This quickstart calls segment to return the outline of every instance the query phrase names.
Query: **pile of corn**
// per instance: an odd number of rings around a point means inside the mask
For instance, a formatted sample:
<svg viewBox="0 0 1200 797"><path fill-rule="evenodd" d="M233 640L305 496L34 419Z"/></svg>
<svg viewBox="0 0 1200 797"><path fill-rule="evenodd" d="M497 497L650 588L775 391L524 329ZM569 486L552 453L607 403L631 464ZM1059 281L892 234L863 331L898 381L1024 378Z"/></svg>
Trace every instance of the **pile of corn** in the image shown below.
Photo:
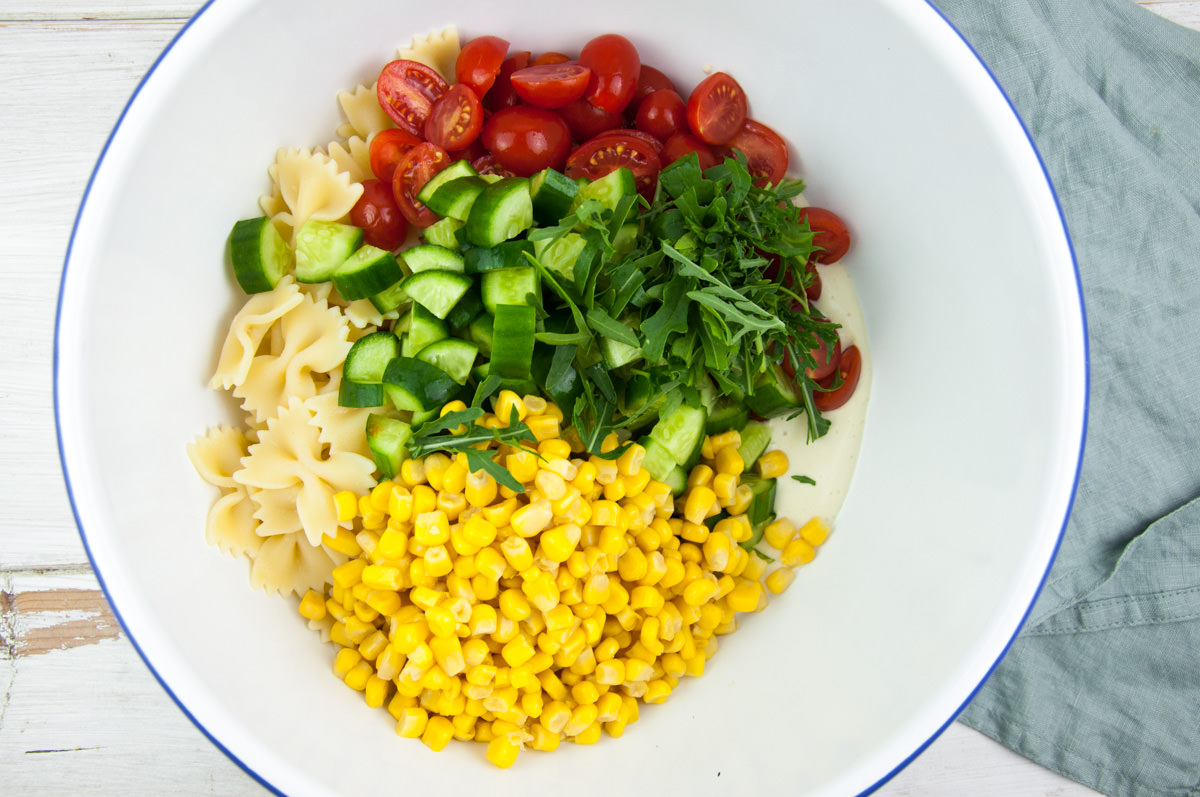
<svg viewBox="0 0 1200 797"><path fill-rule="evenodd" d="M380 483L369 495L338 494L339 518L356 522L326 544L351 558L336 569L327 596L308 591L299 610L309 620L332 619L336 673L374 707L387 706L401 736L419 739L439 751L452 739L486 742L488 760L502 768L511 766L522 748L551 751L564 739L590 745L605 732L617 738L638 718L639 702L662 703L685 675L700 676L717 647L717 636L736 630L738 613L756 612L791 583L794 567L810 560L829 531L818 519L798 530L788 519L771 523L763 534L783 565L766 574L767 562L740 546L753 533L745 516L750 489L738 481L743 470L736 431L706 439L702 463L693 468L687 491L676 499L640 466L645 451L635 443L615 460L577 455L561 434L562 412L541 397L501 393L494 412L476 422L501 426L513 407L538 440L524 448L498 447L496 457L526 489L516 494L482 471L469 472L464 455L433 454L404 462L397 479ZM774 450L756 463L765 476L779 476L788 469L786 455ZM618 445L615 436L604 443L608 452ZM706 521L723 512L728 516L709 526Z"/></svg>

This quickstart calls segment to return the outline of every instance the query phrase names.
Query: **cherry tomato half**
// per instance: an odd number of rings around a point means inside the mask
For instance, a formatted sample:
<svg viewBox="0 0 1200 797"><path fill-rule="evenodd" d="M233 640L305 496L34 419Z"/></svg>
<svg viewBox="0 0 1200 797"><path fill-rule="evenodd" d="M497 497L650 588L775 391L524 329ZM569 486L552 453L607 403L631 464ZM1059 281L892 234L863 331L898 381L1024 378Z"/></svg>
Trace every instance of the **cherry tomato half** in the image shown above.
<svg viewBox="0 0 1200 797"><path fill-rule="evenodd" d="M447 150L457 150L468 146L478 138L483 125L483 109L479 99L473 89L461 82L450 87L448 91L433 105L424 127L425 139Z"/></svg>
<svg viewBox="0 0 1200 797"><path fill-rule="evenodd" d="M839 338L836 342L831 352L825 340L821 339L820 345L811 351L817 364L815 367L806 369L805 374L814 380L819 381L830 376L838 367L842 354L842 345Z"/></svg>
<svg viewBox="0 0 1200 797"><path fill-rule="evenodd" d="M559 64L568 62L572 60L568 55L558 52L552 51L540 54L530 60L529 66L535 66L551 64Z"/></svg>
<svg viewBox="0 0 1200 797"><path fill-rule="evenodd" d="M531 106L516 106L497 111L484 126L482 137L484 144L502 166L519 176L530 176L546 168L562 169L570 151L571 139L569 128L560 116L552 111Z"/></svg>
<svg viewBox="0 0 1200 797"><path fill-rule="evenodd" d="M369 151L369 158L371 170L379 180L390 185L396 165L404 153L410 148L421 142L421 138L398 128L390 128L378 132L372 140Z"/></svg>
<svg viewBox="0 0 1200 797"><path fill-rule="evenodd" d="M625 118L619 113L611 113L594 106L585 99L580 99L559 109L558 112L567 124L575 141L582 142L587 141L602 132L622 127Z"/></svg>
<svg viewBox="0 0 1200 797"><path fill-rule="evenodd" d="M455 68L457 82L468 86L473 89L478 97L483 97L492 86L500 70L509 46L509 42L496 36L481 36L470 40L464 44L458 55Z"/></svg>
<svg viewBox="0 0 1200 797"><path fill-rule="evenodd" d="M663 165L668 165L692 152L697 152L700 168L706 169L717 164L718 160L709 146L695 136L681 132L673 135L664 142L661 158Z"/></svg>
<svg viewBox="0 0 1200 797"><path fill-rule="evenodd" d="M673 82L661 71L654 67L642 64L640 68L638 83L631 100L631 105L638 106L650 93L664 89L673 91L677 91Z"/></svg>
<svg viewBox="0 0 1200 797"><path fill-rule="evenodd" d="M512 87L511 76L514 72L524 68L529 65L530 51L522 51L511 56L503 61L490 89L486 94L482 95L484 107L491 111L495 111L516 105L520 102L520 98Z"/></svg>
<svg viewBox="0 0 1200 797"><path fill-rule="evenodd" d="M800 219L808 219L809 227L814 233L813 244L820 247L822 251L815 252L810 259L816 263L827 264L836 262L842 258L848 250L851 242L849 231L844 221L836 214L826 209L812 206L798 209Z"/></svg>
<svg viewBox="0 0 1200 797"><path fill-rule="evenodd" d="M447 167L451 161L445 150L432 143L425 142L410 148L397 165L394 175L392 189L395 200L405 218L412 225L423 229L438 221L437 215L426 207L417 199L417 195L431 177Z"/></svg>
<svg viewBox="0 0 1200 797"><path fill-rule="evenodd" d="M578 64L552 64L532 65L513 72L510 78L513 89L525 102L543 108L560 108L579 99L587 88L591 73L589 69Z"/></svg>
<svg viewBox="0 0 1200 797"><path fill-rule="evenodd" d="M494 155L488 153L477 158L472 161L472 166L478 174L483 175L491 174L503 177L516 177L514 173L499 164Z"/></svg>
<svg viewBox="0 0 1200 797"><path fill-rule="evenodd" d="M381 107L398 127L414 136L422 136L425 122L433 105L447 90L448 84L435 70L418 62L401 59L385 64L377 83L377 97Z"/></svg>
<svg viewBox="0 0 1200 797"><path fill-rule="evenodd" d="M655 151L654 152L659 155L661 163L661 152L663 148L663 143L653 136L643 131L631 128L616 128L618 129L604 131L593 138L602 138L610 136L631 137L639 140Z"/></svg>
<svg viewBox="0 0 1200 797"><path fill-rule="evenodd" d="M601 134L579 146L568 158L565 173L573 179L584 177L590 180L596 180L621 167L629 168L633 173L639 192L646 197L652 197L661 166L661 162L654 147L641 138L630 135L624 135L610 132Z"/></svg>
<svg viewBox="0 0 1200 797"><path fill-rule="evenodd" d="M590 103L606 111L620 114L630 103L638 83L640 72L640 58L634 45L626 38L618 34L603 34L592 39L581 50L579 63L589 68L592 74L585 96Z"/></svg>
<svg viewBox="0 0 1200 797"><path fill-rule="evenodd" d="M735 79L723 72L716 72L700 82L689 96L686 107L688 123L692 133L708 144L721 145L728 143L742 127L747 117L748 106L745 92Z"/></svg>
<svg viewBox="0 0 1200 797"><path fill-rule="evenodd" d="M455 150L448 150L448 154L452 161L464 160L473 161L488 154L480 138L477 138L464 148Z"/></svg>
<svg viewBox="0 0 1200 797"><path fill-rule="evenodd" d="M813 391L814 406L821 412L827 412L838 408L847 403L854 393L861 375L862 361L861 354L856 346L852 345L842 351L836 370L840 374L841 384L835 389L824 391ZM818 384L825 388L830 387L836 380L837 375L831 373Z"/></svg>
<svg viewBox="0 0 1200 797"><path fill-rule="evenodd" d="M650 93L637 108L636 125L638 129L647 132L664 142L674 134L680 132L687 132L686 105L678 93L668 88Z"/></svg>
<svg viewBox="0 0 1200 797"><path fill-rule="evenodd" d="M350 220L353 225L364 230L364 239L366 243L388 251L398 249L407 237L408 224L393 196L389 185L375 179L363 180L363 193L350 212Z"/></svg>
<svg viewBox="0 0 1200 797"><path fill-rule="evenodd" d="M762 187L769 183L776 184L785 177L789 162L789 158L786 143L781 136L769 127L751 119L747 119L742 127L733 137L721 152L725 154L734 149L742 151L746 156L748 169L756 186Z"/></svg>

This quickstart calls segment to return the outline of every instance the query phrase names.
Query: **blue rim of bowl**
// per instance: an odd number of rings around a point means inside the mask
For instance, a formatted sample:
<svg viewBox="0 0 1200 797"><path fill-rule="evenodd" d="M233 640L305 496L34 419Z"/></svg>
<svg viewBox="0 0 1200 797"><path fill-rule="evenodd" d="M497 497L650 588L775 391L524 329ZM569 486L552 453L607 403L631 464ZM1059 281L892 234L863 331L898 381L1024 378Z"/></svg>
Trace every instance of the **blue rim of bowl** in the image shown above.
<svg viewBox="0 0 1200 797"><path fill-rule="evenodd" d="M84 190L68 241L56 309L53 361L53 400L57 446L69 502L86 555L116 619L132 645L158 683L184 714L206 738L249 776L272 793L286 797L285 793L265 779L214 736L182 702L155 667L132 633L114 602L101 572L96 566L77 507L64 452L59 409L59 355L62 315L62 299L78 227L100 167L131 106L137 99L146 83L186 32L218 0L207 0L181 28L155 60L135 89L106 140ZM1067 507L1053 550L1029 605L1003 649L978 684L943 724L906 758L857 796L864 797L876 791L923 753L974 699L1007 654L1033 609L1058 554L1077 493L1090 409L1090 351L1086 312L1077 259L1060 201L1043 159L1024 121L992 70L965 36L932 0L924 1L958 37L986 72L1020 126L1036 158L1054 202L1071 259L1081 317L1084 360L1084 398L1078 457Z"/></svg>

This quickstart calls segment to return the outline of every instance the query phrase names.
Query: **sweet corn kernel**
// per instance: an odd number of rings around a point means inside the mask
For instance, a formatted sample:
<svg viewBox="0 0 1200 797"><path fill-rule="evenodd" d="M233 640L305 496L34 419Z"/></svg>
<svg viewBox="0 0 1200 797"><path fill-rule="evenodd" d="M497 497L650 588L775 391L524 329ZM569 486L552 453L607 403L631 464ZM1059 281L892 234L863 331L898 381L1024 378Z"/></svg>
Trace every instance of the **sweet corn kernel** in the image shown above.
<svg viewBox="0 0 1200 797"><path fill-rule="evenodd" d="M811 562L815 557L815 550L812 544L803 538L799 537L790 541L780 553L780 562L787 567L793 567Z"/></svg>
<svg viewBox="0 0 1200 797"><path fill-rule="evenodd" d="M315 621L324 619L327 614L327 609L324 597L311 589L306 592L299 605L299 613L307 619Z"/></svg>
<svg viewBox="0 0 1200 797"><path fill-rule="evenodd" d="M697 485L689 490L686 496L684 507L684 516L687 521L697 524L703 524L716 500L715 492L707 486Z"/></svg>
<svg viewBox="0 0 1200 797"><path fill-rule="evenodd" d="M787 455L781 450L772 450L763 453L755 463L755 468L762 478L780 478L786 474L790 465Z"/></svg>
<svg viewBox="0 0 1200 797"><path fill-rule="evenodd" d="M428 718L420 738L424 744L434 751L442 751L454 735L454 728L451 720L446 717L436 715Z"/></svg>
<svg viewBox="0 0 1200 797"><path fill-rule="evenodd" d="M786 590L794 580L795 576L795 572L793 568L789 567L780 567L775 569L767 575L765 582L766 588L773 594L779 595Z"/></svg>
<svg viewBox="0 0 1200 797"><path fill-rule="evenodd" d="M789 518L780 518L770 523L765 527L763 538L768 544L777 550L782 550L797 535L797 528Z"/></svg>
<svg viewBox="0 0 1200 797"><path fill-rule="evenodd" d="M826 542L830 530L827 524L819 517L814 517L804 524L799 531L800 536L806 541L813 546L820 546Z"/></svg>

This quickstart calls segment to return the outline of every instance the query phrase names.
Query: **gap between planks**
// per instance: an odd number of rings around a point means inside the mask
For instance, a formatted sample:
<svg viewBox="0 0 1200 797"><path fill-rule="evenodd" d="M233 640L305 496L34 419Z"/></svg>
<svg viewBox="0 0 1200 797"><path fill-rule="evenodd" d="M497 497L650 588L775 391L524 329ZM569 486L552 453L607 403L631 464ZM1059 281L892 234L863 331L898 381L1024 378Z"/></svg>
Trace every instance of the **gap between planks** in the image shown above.
<svg viewBox="0 0 1200 797"><path fill-rule="evenodd" d="M71 566L0 571L0 659L14 660L94 644L122 637L122 631L90 567L85 564Z"/></svg>

